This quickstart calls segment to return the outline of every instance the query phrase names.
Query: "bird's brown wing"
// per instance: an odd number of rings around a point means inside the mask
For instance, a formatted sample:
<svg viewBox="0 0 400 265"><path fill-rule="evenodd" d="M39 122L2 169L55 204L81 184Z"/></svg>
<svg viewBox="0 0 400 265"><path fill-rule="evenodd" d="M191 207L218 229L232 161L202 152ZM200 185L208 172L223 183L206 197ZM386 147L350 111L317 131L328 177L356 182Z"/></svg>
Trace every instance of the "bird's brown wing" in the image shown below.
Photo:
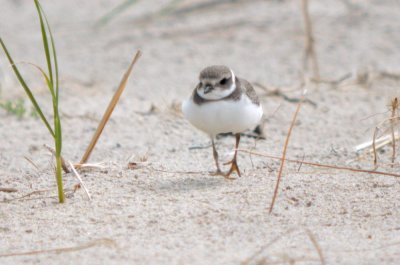
<svg viewBox="0 0 400 265"><path fill-rule="evenodd" d="M242 90L250 99L254 104L259 105L260 103L259 99L252 85L247 80L243 79L240 79L239 78L242 89Z"/></svg>

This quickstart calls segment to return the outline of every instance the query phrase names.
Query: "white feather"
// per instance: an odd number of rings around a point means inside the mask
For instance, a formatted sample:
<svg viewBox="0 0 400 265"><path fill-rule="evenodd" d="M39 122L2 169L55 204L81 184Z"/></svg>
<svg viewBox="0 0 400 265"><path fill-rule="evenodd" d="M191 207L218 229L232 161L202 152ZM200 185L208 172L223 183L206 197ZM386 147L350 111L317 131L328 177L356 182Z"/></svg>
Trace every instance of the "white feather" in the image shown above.
<svg viewBox="0 0 400 265"><path fill-rule="evenodd" d="M183 102L182 106L182 110L185 117L188 120L197 128L205 132L213 137L220 133L239 133L256 126L260 122L263 112L261 105L255 105L244 93L239 101L235 101L230 99L226 100L211 101L199 105L194 102L192 98L189 99Z"/></svg>

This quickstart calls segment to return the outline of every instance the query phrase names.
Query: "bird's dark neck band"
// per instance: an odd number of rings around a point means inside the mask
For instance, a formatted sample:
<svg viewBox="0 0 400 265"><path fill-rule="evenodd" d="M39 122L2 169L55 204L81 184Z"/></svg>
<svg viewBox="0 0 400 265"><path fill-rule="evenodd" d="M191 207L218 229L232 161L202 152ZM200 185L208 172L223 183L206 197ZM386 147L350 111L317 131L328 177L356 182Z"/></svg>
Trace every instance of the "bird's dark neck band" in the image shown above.
<svg viewBox="0 0 400 265"><path fill-rule="evenodd" d="M224 100L235 100L235 101L240 99L242 93L241 89L241 85L239 80L236 76L235 78L234 83L235 84L235 88L233 92L225 97L218 99L213 100L211 99L205 99L200 96L197 92L197 86L195 89L193 93L193 102L199 105L207 103L219 101Z"/></svg>

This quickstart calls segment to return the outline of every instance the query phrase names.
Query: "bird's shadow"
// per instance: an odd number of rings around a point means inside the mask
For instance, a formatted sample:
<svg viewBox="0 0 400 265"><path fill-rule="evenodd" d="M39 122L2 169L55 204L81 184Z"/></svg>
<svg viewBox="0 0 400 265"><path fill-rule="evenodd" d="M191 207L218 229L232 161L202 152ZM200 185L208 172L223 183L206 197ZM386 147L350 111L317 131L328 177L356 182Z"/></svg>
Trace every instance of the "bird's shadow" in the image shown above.
<svg viewBox="0 0 400 265"><path fill-rule="evenodd" d="M200 191L203 190L207 190L214 189L221 186L225 185L231 180L227 180L220 176L193 176L189 177L173 179L168 179L157 182L156 189L163 192L167 191L178 192L184 192L196 190Z"/></svg>

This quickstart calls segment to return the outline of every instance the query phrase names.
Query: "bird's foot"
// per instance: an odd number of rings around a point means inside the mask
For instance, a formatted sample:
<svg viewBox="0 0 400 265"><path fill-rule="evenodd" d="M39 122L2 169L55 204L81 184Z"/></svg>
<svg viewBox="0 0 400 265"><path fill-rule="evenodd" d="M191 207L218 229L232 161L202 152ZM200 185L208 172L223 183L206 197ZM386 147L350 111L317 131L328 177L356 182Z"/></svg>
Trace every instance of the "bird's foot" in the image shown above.
<svg viewBox="0 0 400 265"><path fill-rule="evenodd" d="M224 176L225 174L219 169L215 170L217 171L212 171L208 173L212 176Z"/></svg>
<svg viewBox="0 0 400 265"><path fill-rule="evenodd" d="M231 173L226 174L228 173L225 173L218 169L217 171L210 172L208 173L212 176L223 176L225 179L234 180L235 178L229 176L230 174Z"/></svg>
<svg viewBox="0 0 400 265"><path fill-rule="evenodd" d="M240 178L241 176L240 169L239 169L236 158L234 158L234 159L228 162L224 163L224 165L232 164L231 165L231 167L229 171L223 176L228 179L234 179L229 176L234 172L236 172Z"/></svg>

